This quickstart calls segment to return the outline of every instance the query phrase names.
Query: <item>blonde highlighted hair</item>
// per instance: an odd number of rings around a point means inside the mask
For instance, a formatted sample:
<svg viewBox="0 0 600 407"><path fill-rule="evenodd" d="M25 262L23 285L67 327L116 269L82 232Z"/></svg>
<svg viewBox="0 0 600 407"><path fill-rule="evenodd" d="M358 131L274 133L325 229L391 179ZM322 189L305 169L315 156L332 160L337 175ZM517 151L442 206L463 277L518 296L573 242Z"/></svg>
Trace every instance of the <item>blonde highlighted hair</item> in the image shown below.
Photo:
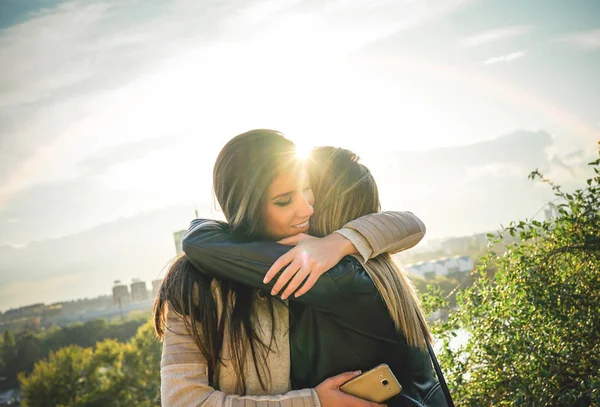
<svg viewBox="0 0 600 407"><path fill-rule="evenodd" d="M375 180L367 167L360 163L357 155L346 149L330 147L320 147L313 150L309 158L308 169L310 181L315 197L314 214L311 219L311 234L320 237L328 235L341 228L347 223L362 216L380 211L380 204L378 190ZM426 349L426 338L430 342L432 338L414 286L404 271L394 262L389 254L382 254L363 265L384 301L397 330L403 334L410 346Z"/></svg>

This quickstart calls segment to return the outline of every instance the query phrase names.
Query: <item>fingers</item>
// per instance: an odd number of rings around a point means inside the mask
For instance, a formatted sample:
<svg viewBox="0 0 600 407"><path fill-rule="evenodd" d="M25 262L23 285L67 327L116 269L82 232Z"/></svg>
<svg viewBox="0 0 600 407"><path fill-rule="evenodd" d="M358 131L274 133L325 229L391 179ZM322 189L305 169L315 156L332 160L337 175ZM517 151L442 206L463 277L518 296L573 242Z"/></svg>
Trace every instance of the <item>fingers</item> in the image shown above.
<svg viewBox="0 0 600 407"><path fill-rule="evenodd" d="M296 298L301 296L303 295L311 289L319 278L320 278L321 274L316 272L313 270L309 275L308 279L305 282L300 289L297 290L294 295Z"/></svg>
<svg viewBox="0 0 600 407"><path fill-rule="evenodd" d="M288 265L278 278L276 283L271 291L271 295L277 295L279 292L287 283L298 271L302 266L302 261L300 258L296 258L290 265Z"/></svg>
<svg viewBox="0 0 600 407"><path fill-rule="evenodd" d="M341 373L341 374L332 377L328 379L327 379L334 388L338 388L343 384L353 378L361 374L360 370L357 371Z"/></svg>
<svg viewBox="0 0 600 407"><path fill-rule="evenodd" d="M386 407L386 405L368 401L354 396L349 395L345 395L344 400L344 406L351 407Z"/></svg>
<svg viewBox="0 0 600 407"><path fill-rule="evenodd" d="M299 286L306 278L310 273L311 270L305 264L295 275L291 281L286 288L281 297L284 300L288 298L292 294L296 291Z"/></svg>
<svg viewBox="0 0 600 407"><path fill-rule="evenodd" d="M352 396L348 396L348 400L345 400L344 405L348 407L384 407L387 405L383 404L380 404L364 400L364 399L359 398Z"/></svg>
<svg viewBox="0 0 600 407"><path fill-rule="evenodd" d="M275 261L275 262L269 269L263 280L264 284L268 284L271 280L281 269L289 264L294 260L295 256L295 252L293 249L288 252Z"/></svg>

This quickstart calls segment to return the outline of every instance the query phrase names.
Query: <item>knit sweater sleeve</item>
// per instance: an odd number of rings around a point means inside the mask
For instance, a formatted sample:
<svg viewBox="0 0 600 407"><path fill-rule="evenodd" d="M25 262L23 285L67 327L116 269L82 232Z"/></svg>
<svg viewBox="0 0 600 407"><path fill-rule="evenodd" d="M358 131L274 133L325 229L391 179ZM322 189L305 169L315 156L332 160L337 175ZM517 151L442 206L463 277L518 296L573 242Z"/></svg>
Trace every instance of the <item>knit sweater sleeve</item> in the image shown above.
<svg viewBox="0 0 600 407"><path fill-rule="evenodd" d="M362 260L366 262L382 253L388 253L392 254L412 248L421 241L426 232L425 224L415 215L411 212L405 211L389 211L366 215L348 223L341 229L335 232L342 235L352 242L356 248Z"/></svg>
<svg viewBox="0 0 600 407"><path fill-rule="evenodd" d="M252 396L248 395L244 396L224 393L210 386L208 378L206 361L200 352L193 338L189 333L181 316L169 309L167 316L167 326L165 332L161 362L161 405L172 407L190 407L194 406L203 407L320 407L319 399L314 389L306 389L291 391L283 394L273 395Z"/></svg>

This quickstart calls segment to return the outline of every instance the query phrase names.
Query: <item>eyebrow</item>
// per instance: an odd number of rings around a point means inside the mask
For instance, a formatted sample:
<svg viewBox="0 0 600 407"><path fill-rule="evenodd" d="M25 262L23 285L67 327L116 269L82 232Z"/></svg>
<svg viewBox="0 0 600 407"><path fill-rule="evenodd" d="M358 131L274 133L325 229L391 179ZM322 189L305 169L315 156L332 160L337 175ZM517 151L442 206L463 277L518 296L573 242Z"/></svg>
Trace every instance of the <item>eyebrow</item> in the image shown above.
<svg viewBox="0 0 600 407"><path fill-rule="evenodd" d="M292 190L284 193L279 194L272 198L272 200L274 200L287 196L291 195L296 192L296 190ZM309 186L305 186L307 187L303 188L303 192L304 191L312 188Z"/></svg>
<svg viewBox="0 0 600 407"><path fill-rule="evenodd" d="M272 198L272 200L276 200L283 197L291 195L296 191L290 191L288 192L287 192L279 194Z"/></svg>

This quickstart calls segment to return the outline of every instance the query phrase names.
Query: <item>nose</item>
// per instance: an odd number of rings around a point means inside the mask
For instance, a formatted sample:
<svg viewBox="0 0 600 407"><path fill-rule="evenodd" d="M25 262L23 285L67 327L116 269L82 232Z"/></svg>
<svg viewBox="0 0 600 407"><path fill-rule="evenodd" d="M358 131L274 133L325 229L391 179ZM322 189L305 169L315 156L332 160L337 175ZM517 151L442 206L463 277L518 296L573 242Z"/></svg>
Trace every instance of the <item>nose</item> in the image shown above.
<svg viewBox="0 0 600 407"><path fill-rule="evenodd" d="M302 219L311 217L314 212L313 205L312 193L308 194L304 193L299 201L299 206L297 210L297 216Z"/></svg>

